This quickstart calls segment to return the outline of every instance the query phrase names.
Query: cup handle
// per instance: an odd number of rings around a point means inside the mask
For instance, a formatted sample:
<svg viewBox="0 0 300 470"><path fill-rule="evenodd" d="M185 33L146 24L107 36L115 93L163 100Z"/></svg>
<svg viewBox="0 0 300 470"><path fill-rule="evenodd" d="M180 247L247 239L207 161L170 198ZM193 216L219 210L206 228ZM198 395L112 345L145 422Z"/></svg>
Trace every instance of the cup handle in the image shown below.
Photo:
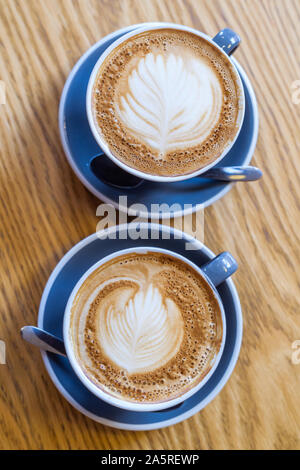
<svg viewBox="0 0 300 470"><path fill-rule="evenodd" d="M237 270L238 266L237 262L229 252L222 252L217 256L207 263L202 266L201 265L201 269L212 283L216 287L224 281L230 276Z"/></svg>
<svg viewBox="0 0 300 470"><path fill-rule="evenodd" d="M229 56L236 50L239 45L241 41L241 39L239 35L232 30L228 28L224 28L226 29L221 30L213 39L214 42L226 52Z"/></svg>

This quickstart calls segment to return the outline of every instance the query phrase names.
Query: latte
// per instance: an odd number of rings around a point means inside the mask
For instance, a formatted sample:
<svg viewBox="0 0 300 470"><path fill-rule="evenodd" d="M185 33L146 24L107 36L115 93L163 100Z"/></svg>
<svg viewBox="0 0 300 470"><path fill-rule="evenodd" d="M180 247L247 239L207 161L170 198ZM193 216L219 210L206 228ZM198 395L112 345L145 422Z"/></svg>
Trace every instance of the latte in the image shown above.
<svg viewBox="0 0 300 470"><path fill-rule="evenodd" d="M171 29L160 29L145 32L135 35L119 45L105 58L99 70L94 83L92 95L92 106L95 124L100 135L107 144L112 154L128 166L148 174L163 176L179 176L194 172L211 163L219 157L227 146L234 138L238 130L239 98L240 90L235 72L229 60L217 48L203 38L186 31Z"/></svg>
<svg viewBox="0 0 300 470"><path fill-rule="evenodd" d="M77 361L85 375L98 387L105 392L123 400L140 403L154 403L166 401L180 396L199 383L208 373L221 346L223 330L220 307L211 288L198 272L184 262L166 254L154 252L125 254L111 260L100 266L83 282L76 295L71 308L70 328L69 332L71 344Z"/></svg>

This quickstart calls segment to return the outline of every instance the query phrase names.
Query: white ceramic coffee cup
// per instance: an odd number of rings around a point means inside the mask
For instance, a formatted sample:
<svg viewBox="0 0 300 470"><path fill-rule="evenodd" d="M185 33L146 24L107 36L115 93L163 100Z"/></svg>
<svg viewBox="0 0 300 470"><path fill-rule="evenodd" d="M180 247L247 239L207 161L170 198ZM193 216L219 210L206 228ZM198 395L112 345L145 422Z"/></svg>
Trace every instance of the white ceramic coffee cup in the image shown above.
<svg viewBox="0 0 300 470"><path fill-rule="evenodd" d="M112 43L101 55L95 65L89 79L86 97L86 108L89 125L95 139L103 151L113 162L124 170L142 179L159 182L172 182L189 179L201 174L213 167L226 156L234 144L239 134L243 123L245 108L245 102L244 91L241 79L235 65L230 59L227 53L207 35L195 29L186 26L162 22L164 23L146 24L124 35ZM204 39L211 44L222 53L228 62L235 76L235 80L239 88L238 115L236 125L237 130L233 140L230 141L224 149L221 155L211 163L191 173L177 176L162 176L145 173L129 166L118 159L110 150L105 140L100 134L95 121L92 106L92 95L94 83L99 69L106 58L115 48L130 38L150 30L164 29L165 28L184 31L192 33Z"/></svg>
<svg viewBox="0 0 300 470"><path fill-rule="evenodd" d="M121 408L134 411L158 411L178 405L198 391L209 379L214 372L221 358L224 348L226 333L226 323L224 309L219 295L216 289L216 285L224 280L232 274L237 268L237 264L230 254L225 252L215 258L201 268L178 253L163 249L154 247L137 247L118 251L104 258L92 266L81 278L77 283L72 291L67 303L64 316L63 329L63 335L67 356L73 369L77 376L86 388L99 398L112 405ZM81 286L84 282L95 270L108 261L128 253L146 253L148 252L156 252L168 254L180 260L190 266L204 278L211 288L220 308L222 321L222 339L219 351L209 365L207 373L201 381L185 393L178 397L158 403L143 403L131 402L127 400L116 397L101 389L88 378L83 371L78 362L75 355L70 333L70 328L71 308L76 295ZM205 266L209 267L207 273Z"/></svg>

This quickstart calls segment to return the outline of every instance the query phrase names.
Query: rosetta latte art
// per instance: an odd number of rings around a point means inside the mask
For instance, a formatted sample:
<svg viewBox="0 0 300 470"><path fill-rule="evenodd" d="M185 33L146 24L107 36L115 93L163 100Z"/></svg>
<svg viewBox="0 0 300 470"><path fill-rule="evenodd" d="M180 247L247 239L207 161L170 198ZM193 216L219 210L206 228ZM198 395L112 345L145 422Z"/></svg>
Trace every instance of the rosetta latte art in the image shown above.
<svg viewBox="0 0 300 470"><path fill-rule="evenodd" d="M191 147L206 139L217 124L222 110L223 93L218 77L211 67L202 58L177 56L172 53L165 55L160 54L156 55L150 52L138 61L136 66L129 75L126 95L120 96L120 102L118 112L120 118L124 124L138 139L142 140L159 153L161 159L166 153L176 149Z"/></svg>
<svg viewBox="0 0 300 470"><path fill-rule="evenodd" d="M100 343L106 354L116 364L130 373L153 370L157 367L162 366L176 354L179 348L183 334L183 330L180 311L172 300L168 299L164 302L158 289L151 284L147 289L139 290L124 306L123 311L118 310L115 305L110 305L107 312L100 316L99 335Z"/></svg>

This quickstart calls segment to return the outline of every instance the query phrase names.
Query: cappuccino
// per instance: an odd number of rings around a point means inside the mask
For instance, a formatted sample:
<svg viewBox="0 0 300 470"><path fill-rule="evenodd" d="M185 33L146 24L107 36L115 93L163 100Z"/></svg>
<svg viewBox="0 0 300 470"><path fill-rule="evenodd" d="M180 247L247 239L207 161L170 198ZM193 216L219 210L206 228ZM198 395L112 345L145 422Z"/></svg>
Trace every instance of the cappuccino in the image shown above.
<svg viewBox="0 0 300 470"><path fill-rule="evenodd" d="M239 99L240 89L234 69L228 58L215 46L203 38L190 32L174 29L160 29L146 31L131 37L114 48L104 60L99 69L94 84L92 94L92 108L95 124L98 132L116 158L128 166L147 174L162 176L182 176L201 169L218 159L226 148L234 139L238 131Z"/></svg>
<svg viewBox="0 0 300 470"><path fill-rule="evenodd" d="M90 274L80 287L73 301L71 311L69 337L77 362L87 378L103 391L122 400L139 403L158 403L179 397L199 383L208 374L221 347L223 331L221 311L212 289L205 279L194 269L182 261L170 255L158 252L137 253L133 252L121 255L103 264Z"/></svg>

